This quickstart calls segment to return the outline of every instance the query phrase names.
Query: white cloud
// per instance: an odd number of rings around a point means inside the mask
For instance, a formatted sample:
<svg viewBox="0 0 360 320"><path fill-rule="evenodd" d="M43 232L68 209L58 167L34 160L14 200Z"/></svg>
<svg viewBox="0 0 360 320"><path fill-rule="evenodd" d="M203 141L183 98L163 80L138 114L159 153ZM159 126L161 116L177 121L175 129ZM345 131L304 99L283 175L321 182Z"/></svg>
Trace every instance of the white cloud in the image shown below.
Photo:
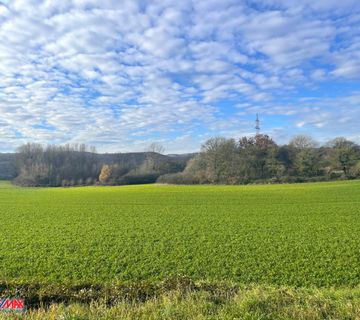
<svg viewBox="0 0 360 320"><path fill-rule="evenodd" d="M325 98L313 104L304 101L296 107L299 91L317 86L327 81L358 80L360 75L359 32L354 27L360 22L355 1L298 1L295 7L293 1L268 0L254 6L234 0L166 1L121 1L109 0L99 1L81 0L47 1L16 0L0 3L0 134L0 139L6 151L28 140L46 143L83 142L96 144L99 150L139 148L150 139L162 139L169 144L168 134L174 139L173 149L186 150L197 149L200 140L214 133L228 135L236 130L236 126L249 124L237 121L236 105L243 106L243 112L250 114L259 109L266 115L296 117L293 127L310 127L325 132L329 126L335 126L354 135L346 126L359 114L353 110L357 106L345 97L357 100L356 94L344 91L342 98L333 99ZM345 100L352 117L341 115L334 105ZM315 108L326 111L326 115L314 121L308 116ZM194 129L199 139L189 134ZM294 101L283 102L286 98Z"/></svg>

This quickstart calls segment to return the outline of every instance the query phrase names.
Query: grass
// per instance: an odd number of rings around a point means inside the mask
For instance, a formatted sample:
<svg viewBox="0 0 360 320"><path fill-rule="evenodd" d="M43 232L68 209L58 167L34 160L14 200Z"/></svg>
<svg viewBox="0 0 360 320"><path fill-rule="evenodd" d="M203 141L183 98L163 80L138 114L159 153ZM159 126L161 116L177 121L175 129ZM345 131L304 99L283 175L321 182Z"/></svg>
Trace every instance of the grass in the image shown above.
<svg viewBox="0 0 360 320"><path fill-rule="evenodd" d="M96 292L108 292L110 286L122 287L113 295L122 295L130 287L153 288L167 279L186 277L195 283L203 282L211 284L226 283L245 288L265 288L264 293L284 287L295 295L307 295L302 290L349 290L357 298L350 301L351 308L358 308L360 273L360 181L283 185L239 186L169 186L157 185L110 187L58 188L16 188L7 183L0 183L0 201L1 223L0 282L3 290L27 293L37 298L57 296L60 287L72 297L74 292L94 286ZM103 312L120 312L117 308L134 312L150 306L158 306L158 312L164 308L176 308L177 288L172 287L149 296L135 307L128 300ZM102 312L100 306L72 304L68 307L59 305L52 307L61 312L67 312L72 308L78 308L80 313ZM181 297L181 303L192 305L194 299L201 299L209 291L200 289ZM239 301L233 295L219 308L212 306L219 312L236 309ZM314 295L327 296L324 291L318 291ZM341 313L336 301L334 308ZM310 306L299 306L303 311ZM170 306L165 307L165 301L169 301ZM204 315L199 310L199 320ZM99 293L97 301L103 298Z"/></svg>
<svg viewBox="0 0 360 320"><path fill-rule="evenodd" d="M182 292L180 289L167 292L159 296L140 303L121 301L115 305L110 307L100 302L95 302L88 304L55 304L46 309L29 310L25 318L37 320L54 319L78 319L95 319L139 319L150 320L167 319L172 320L195 319L211 319L216 320L221 319L268 320L311 319L315 320L326 319L338 320L351 319L360 319L360 289L343 289L339 290L329 289L301 289L277 288L265 286L253 286L232 294L224 294L224 291L217 292L199 291Z"/></svg>

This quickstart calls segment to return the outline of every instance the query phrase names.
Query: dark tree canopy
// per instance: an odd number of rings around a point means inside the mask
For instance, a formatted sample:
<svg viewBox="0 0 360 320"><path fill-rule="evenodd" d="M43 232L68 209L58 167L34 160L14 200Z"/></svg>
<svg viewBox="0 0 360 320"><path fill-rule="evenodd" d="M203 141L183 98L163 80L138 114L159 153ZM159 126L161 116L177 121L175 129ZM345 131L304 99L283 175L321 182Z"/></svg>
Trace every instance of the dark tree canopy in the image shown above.
<svg viewBox="0 0 360 320"><path fill-rule="evenodd" d="M324 147L318 147L318 143L308 136L303 135L295 136L288 145L279 146L267 135L259 134L253 137L242 137L237 141L220 137L210 139L202 146L200 154L189 162L184 171L180 174L167 175L159 178L159 182L178 183L242 184L246 183L289 182L314 181L337 179L360 178L360 156L359 147L354 143L343 138L335 139Z"/></svg>
<svg viewBox="0 0 360 320"><path fill-rule="evenodd" d="M320 147L311 137L302 135L295 136L287 145L280 146L268 135L258 134L252 137L243 137L238 140L219 137L211 138L203 144L200 151L197 155L190 158L186 166L184 161L180 162L161 154L165 149L159 144L152 144L149 152L144 153L142 158L136 157L135 153L123 158L112 157L110 161L105 161L106 155L95 154L95 150L84 145L46 146L32 143L26 144L19 148L16 157L16 164L18 175L14 181L19 184L34 186L65 186L91 184L97 183L104 184L126 184L163 182L161 183L210 184L234 184L284 182L319 181L324 180L360 178L360 149L357 144L342 137L334 139L325 145Z"/></svg>

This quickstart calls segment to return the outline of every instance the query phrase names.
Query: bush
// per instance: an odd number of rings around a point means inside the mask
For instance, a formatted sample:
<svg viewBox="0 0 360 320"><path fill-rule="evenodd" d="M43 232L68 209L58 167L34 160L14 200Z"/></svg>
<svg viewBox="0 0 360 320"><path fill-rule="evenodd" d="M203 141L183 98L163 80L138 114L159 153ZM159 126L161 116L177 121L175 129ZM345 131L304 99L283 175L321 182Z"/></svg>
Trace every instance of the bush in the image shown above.
<svg viewBox="0 0 360 320"><path fill-rule="evenodd" d="M118 178L115 183L121 185L142 184L146 184L155 183L160 175L157 173L144 173L142 174L127 174Z"/></svg>
<svg viewBox="0 0 360 320"><path fill-rule="evenodd" d="M189 184L198 184L200 183L196 178L189 175L187 175L183 173L174 173L172 174L166 174L159 177L156 182L158 183L175 184L184 184L188 185Z"/></svg>
<svg viewBox="0 0 360 320"><path fill-rule="evenodd" d="M86 179L85 184L88 185L92 185L95 181L96 180L92 180L94 179L90 177Z"/></svg>
<svg viewBox="0 0 360 320"><path fill-rule="evenodd" d="M339 179L344 178L344 172L341 170L333 170L335 171L331 171L330 174L330 179Z"/></svg>
<svg viewBox="0 0 360 320"><path fill-rule="evenodd" d="M350 169L349 176L352 178L360 178L360 161L358 162Z"/></svg>

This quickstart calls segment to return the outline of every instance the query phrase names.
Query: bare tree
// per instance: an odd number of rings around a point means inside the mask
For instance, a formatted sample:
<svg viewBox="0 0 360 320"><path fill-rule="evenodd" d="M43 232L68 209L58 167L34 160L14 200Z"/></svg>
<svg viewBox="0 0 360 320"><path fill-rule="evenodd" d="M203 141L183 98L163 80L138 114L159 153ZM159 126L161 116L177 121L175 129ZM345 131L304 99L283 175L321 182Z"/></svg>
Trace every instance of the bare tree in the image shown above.
<svg viewBox="0 0 360 320"><path fill-rule="evenodd" d="M88 152L88 148L85 144L79 145L69 145L59 146L51 145L45 146L29 143L20 147L16 155L17 172L19 173L15 180L18 184L38 186L58 186L68 183L65 181L74 181L73 184L83 184L89 177L95 182L99 175L100 166L94 154Z"/></svg>
<svg viewBox="0 0 360 320"><path fill-rule="evenodd" d="M165 149L163 145L157 142L154 142L150 144L148 148L148 151L151 152L162 154L165 152Z"/></svg>
<svg viewBox="0 0 360 320"><path fill-rule="evenodd" d="M289 144L291 146L297 149L303 150L304 149L314 148L317 147L318 143L311 137L307 135L296 135L296 136L292 138Z"/></svg>

